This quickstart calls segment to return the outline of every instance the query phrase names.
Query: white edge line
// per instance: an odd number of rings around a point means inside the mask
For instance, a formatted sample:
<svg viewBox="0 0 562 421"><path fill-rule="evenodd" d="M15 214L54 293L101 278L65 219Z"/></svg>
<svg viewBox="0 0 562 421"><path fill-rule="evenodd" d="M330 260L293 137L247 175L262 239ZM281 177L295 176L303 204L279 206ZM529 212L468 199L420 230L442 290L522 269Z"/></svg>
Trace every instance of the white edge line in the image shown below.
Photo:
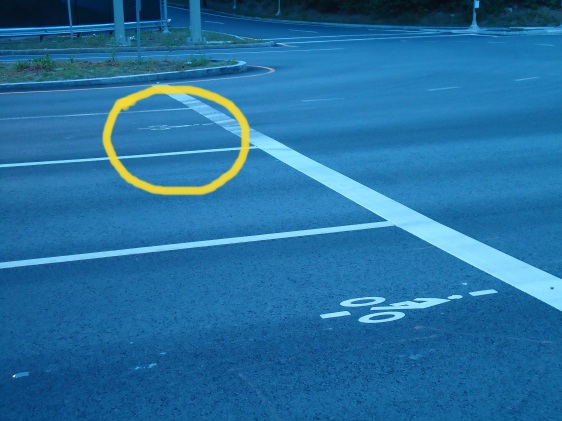
<svg viewBox="0 0 562 421"><path fill-rule="evenodd" d="M450 90L455 89L459 89L459 87L458 86L455 86L451 87L435 88L427 89L427 91L431 92L435 91Z"/></svg>
<svg viewBox="0 0 562 421"><path fill-rule="evenodd" d="M342 312L338 312L323 314L321 314L320 317L324 319L340 317L350 315L352 314L348 311L340 311Z"/></svg>
<svg viewBox="0 0 562 421"><path fill-rule="evenodd" d="M485 290L469 292L470 295L473 296L478 296L494 294L498 293L499 292L493 289L489 289L491 290Z"/></svg>
<svg viewBox="0 0 562 421"><path fill-rule="evenodd" d="M366 41L391 40L406 39L425 39L439 37L447 37L449 38L463 36L467 36L468 34L437 35L432 34L421 36L411 36L395 37L391 36L387 37L379 37L359 38L347 39L325 40L297 41L291 41L287 43L292 44L302 44L325 43L343 42Z"/></svg>
<svg viewBox="0 0 562 421"><path fill-rule="evenodd" d="M507 284L557 309L562 311L562 279L513 257L436 221L356 181L288 147L282 143L256 130L251 129L252 144L273 157L311 178L407 232ZM241 130L236 120L193 97L183 94L168 95L239 137Z"/></svg>
<svg viewBox="0 0 562 421"><path fill-rule="evenodd" d="M41 258L11 261L5 262L0 262L0 269L7 269L31 266L89 260L125 256L182 250L236 244L281 239L338 233L374 229L387 227L391 227L394 225L386 220L381 222L369 223L312 229L238 237L171 244L164 245L143 247L97 252Z"/></svg>
<svg viewBox="0 0 562 421"><path fill-rule="evenodd" d="M526 77L528 78L515 79L515 82L527 81L528 80L540 79L540 77Z"/></svg>
<svg viewBox="0 0 562 421"><path fill-rule="evenodd" d="M304 99L300 101L307 103L305 102L316 102L331 101L338 100L342 100L345 98L325 98L323 99Z"/></svg>
<svg viewBox="0 0 562 421"><path fill-rule="evenodd" d="M7 118L0 118L0 121L8 121L21 120L36 119L59 118L85 117L88 116L98 116L103 115L107 116L109 114L106 112L98 112L96 113L67 114L59 115L35 116L9 117ZM184 107L182 108L160 109L150 110L145 110L129 111L123 112L123 114L142 113L166 112L175 111L188 111L190 110Z"/></svg>
<svg viewBox="0 0 562 421"><path fill-rule="evenodd" d="M232 151L237 151L241 149L238 147L234 147L232 148L224 148L214 149L196 150L161 153L137 155L128 155L119 157L120 160L127 159L136 159L156 157L171 156L208 153L212 153ZM52 165L78 163L104 161L110 160L108 157L100 157L98 158L72 159L68 160L44 161L4 164L0 164L0 168L26 167L31 166ZM256 149L255 145L250 147L249 149Z"/></svg>

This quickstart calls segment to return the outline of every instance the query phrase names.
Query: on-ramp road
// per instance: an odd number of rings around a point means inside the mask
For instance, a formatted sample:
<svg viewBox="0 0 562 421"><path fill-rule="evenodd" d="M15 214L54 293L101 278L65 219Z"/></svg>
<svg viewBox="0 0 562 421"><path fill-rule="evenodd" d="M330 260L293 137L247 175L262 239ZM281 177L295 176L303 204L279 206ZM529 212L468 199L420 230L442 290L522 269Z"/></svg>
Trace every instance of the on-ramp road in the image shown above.
<svg viewBox="0 0 562 421"><path fill-rule="evenodd" d="M253 66L243 75L188 81L232 100L250 122L252 148L240 174L216 192L202 196L158 196L141 191L122 180L106 158L100 135L114 101L146 87L136 86L0 94L0 407L2 419L353 420L403 419L560 420L562 412L562 272L562 39L558 36L501 37L421 31L272 24L204 15L204 30L219 25L221 31L276 40L283 45L273 48L218 50L208 53L213 58L236 57ZM230 168L240 147L239 128L225 109L202 98L180 94L153 96L120 113L111 138L122 161L133 174L156 185L203 185Z"/></svg>

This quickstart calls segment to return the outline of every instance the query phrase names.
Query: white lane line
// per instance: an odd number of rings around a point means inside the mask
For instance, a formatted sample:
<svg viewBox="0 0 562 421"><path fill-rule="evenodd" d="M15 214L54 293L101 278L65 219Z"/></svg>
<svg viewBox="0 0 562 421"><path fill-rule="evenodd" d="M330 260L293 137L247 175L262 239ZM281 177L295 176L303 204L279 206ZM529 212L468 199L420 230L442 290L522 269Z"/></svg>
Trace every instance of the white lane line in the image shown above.
<svg viewBox="0 0 562 421"><path fill-rule="evenodd" d="M306 175L377 215L419 238L482 271L562 311L562 279L515 258L435 221L420 213L375 191L340 173L317 162L256 130L251 129L251 140L252 144L273 157ZM195 98L182 94L171 94L170 96L236 135L240 137L240 128L237 121Z"/></svg>
<svg viewBox="0 0 562 421"><path fill-rule="evenodd" d="M453 87L449 87L435 88L427 89L427 91L432 92L437 91L450 90L455 89L459 89L459 87L457 86L451 86Z"/></svg>
<svg viewBox="0 0 562 421"><path fill-rule="evenodd" d="M281 37L266 39L271 41L284 40L296 40L303 39L301 40L312 39L326 39L341 38L343 39L353 37L367 37L371 38L376 37L381 37L380 39L391 37L395 37L397 35L395 34L378 34L370 34L367 33L363 34L358 34L336 35L322 35L312 36L290 37ZM419 33L419 31L413 31L418 33L416 37L409 36L409 38L422 38L425 36L430 36L434 33Z"/></svg>
<svg viewBox="0 0 562 421"><path fill-rule="evenodd" d="M120 160L127 159L136 159L157 157L182 155L210 153L233 151L239 151L240 147L235 147L231 148L209 149L199 150L195 150L161 153L134 155L128 155L119 157ZM0 168L6 168L23 167L47 165L69 164L76 163L103 161L109 160L109 157L100 157L98 158L93 158L75 159L63 160L47 161L29 162L4 164L0 164ZM250 149L256 149L256 146L251 146Z"/></svg>
<svg viewBox="0 0 562 421"><path fill-rule="evenodd" d="M537 46L544 46L551 47L555 47L555 45L551 44L542 44L538 43L540 44L534 44Z"/></svg>
<svg viewBox="0 0 562 421"><path fill-rule="evenodd" d="M288 31L294 32L311 33L318 33L317 31L305 30L288 29Z"/></svg>
<svg viewBox="0 0 562 421"><path fill-rule="evenodd" d="M290 44L302 44L323 43L327 43L360 41L388 40L411 39L423 39L437 37L450 37L448 38L463 36L468 36L468 34L455 34L439 35L427 34L429 35L415 36L393 37L394 36L384 37L375 37L363 38L343 39L322 40L300 41L291 41Z"/></svg>
<svg viewBox="0 0 562 421"><path fill-rule="evenodd" d="M488 290L484 290L471 292L468 293L472 296L480 296L494 294L498 293L496 290L492 289Z"/></svg>
<svg viewBox="0 0 562 421"><path fill-rule="evenodd" d="M496 42L494 41L490 42L489 40L488 44L506 44L506 42Z"/></svg>
<svg viewBox="0 0 562 421"><path fill-rule="evenodd" d="M313 229L284 232L238 237L180 243L155 246L133 248L107 251L41 258L12 261L4 262L0 262L0 269L7 269L11 268L79 261L135 255L183 250L226 245L292 238L357 231L389 227L394 225L386 220L382 222L368 223Z"/></svg>
<svg viewBox="0 0 562 421"><path fill-rule="evenodd" d="M350 37L365 36L370 37L376 35L366 34L355 34L353 35L330 35L332 36L326 35L311 36L291 37L271 38L266 40L274 41L283 40L283 41L288 40L310 39L323 39L328 38L326 39L337 38L343 38Z"/></svg>
<svg viewBox="0 0 562 421"><path fill-rule="evenodd" d="M340 311L342 312L338 312L323 314L321 314L320 317L324 319L340 317L350 315L352 314L348 311Z"/></svg>
<svg viewBox="0 0 562 421"><path fill-rule="evenodd" d="M513 81L518 82L531 80L540 79L540 77L528 77L526 78L516 79Z"/></svg>
<svg viewBox="0 0 562 421"><path fill-rule="evenodd" d="M342 100L345 98L325 98L323 99L304 99L300 101L305 102L314 102L331 101L338 100Z"/></svg>
<svg viewBox="0 0 562 421"><path fill-rule="evenodd" d="M206 23L216 24L223 25L224 23L225 22L209 21L203 21Z"/></svg>
<svg viewBox="0 0 562 421"><path fill-rule="evenodd" d="M84 117L91 116L101 116L99 115L107 116L109 112L100 112L96 113L92 113L70 114L54 115L38 116L28 116L16 117L0 118L0 121L21 120L35 119L58 118ZM182 108L158 109L150 110L124 111L123 114L142 113L166 112L175 111L188 111L190 110L184 107Z"/></svg>

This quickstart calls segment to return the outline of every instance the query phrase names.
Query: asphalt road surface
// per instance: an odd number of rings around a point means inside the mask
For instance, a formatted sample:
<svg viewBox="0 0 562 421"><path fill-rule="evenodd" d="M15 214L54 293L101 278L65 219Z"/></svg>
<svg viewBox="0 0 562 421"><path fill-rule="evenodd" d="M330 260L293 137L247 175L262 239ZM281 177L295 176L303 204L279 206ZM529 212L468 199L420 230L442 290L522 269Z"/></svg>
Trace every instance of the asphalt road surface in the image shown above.
<svg viewBox="0 0 562 421"><path fill-rule="evenodd" d="M232 100L251 124L251 150L240 173L215 192L200 196L152 195L125 182L110 164L102 144L102 131L115 101L147 87L132 86L0 94L0 320L0 406L3 420L41 419L122 420L415 420L561 420L562 412L562 38L558 36L483 36L465 33L273 24L205 15L203 29L220 26L220 31L277 40L278 47L212 51L211 57L247 60L250 70L242 75L170 83L204 88ZM205 185L229 169L239 155L240 126L222 106L201 97L179 93L154 95L119 113L111 139L126 168L139 178L160 186Z"/></svg>

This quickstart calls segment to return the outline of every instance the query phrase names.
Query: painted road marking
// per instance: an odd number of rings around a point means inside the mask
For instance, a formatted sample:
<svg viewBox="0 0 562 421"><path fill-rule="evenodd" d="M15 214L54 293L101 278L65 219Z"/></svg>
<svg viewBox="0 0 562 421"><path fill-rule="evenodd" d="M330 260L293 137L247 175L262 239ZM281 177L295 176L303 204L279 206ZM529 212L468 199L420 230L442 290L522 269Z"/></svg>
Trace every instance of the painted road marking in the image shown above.
<svg viewBox="0 0 562 421"><path fill-rule="evenodd" d="M371 307L370 310L376 312L362 316L357 320L361 323L376 324L389 322L401 319L407 314L402 311L425 309L449 302L452 300L462 299L462 295L450 295L447 299L435 298L416 298L411 301L406 301L394 303L384 306L379 306ZM374 304L379 304L387 300L382 297L361 297L342 301L339 306L356 308L363 307L369 307ZM352 314L348 311L337 312L322 314L319 316L323 319L335 318L350 315ZM480 296L498 293L494 289L487 290L468 292L472 296Z"/></svg>
<svg viewBox="0 0 562 421"><path fill-rule="evenodd" d="M12 378L16 378L15 379L29 376L30 372L26 371L24 372L20 372L13 375L12 374Z"/></svg>
<svg viewBox="0 0 562 421"><path fill-rule="evenodd" d="M97 116L107 116L108 112L99 112L97 113L92 113L70 114L55 115L39 116L28 116L16 117L0 118L0 121L21 120L37 119L60 118L72 118L76 117ZM174 111L190 111L184 107L183 107L181 108L158 109L152 110L147 110L127 111L126 114L141 113L169 112Z"/></svg>
<svg viewBox="0 0 562 421"><path fill-rule="evenodd" d="M317 162L256 130L251 129L251 143L268 154L329 188L409 233L427 242L474 267L562 311L562 279L515 258L444 225L324 165ZM181 94L170 96L239 137L240 131L237 122L233 118L190 96Z"/></svg>
<svg viewBox="0 0 562 421"><path fill-rule="evenodd" d="M216 24L223 25L224 23L225 22L209 21L203 21L206 23Z"/></svg>
<svg viewBox="0 0 562 421"><path fill-rule="evenodd" d="M160 131L173 129L178 128L194 127L199 126L210 126L215 124L213 123L205 123L201 124L197 123L196 124L176 125L171 126L167 125L154 125L142 128L139 128L139 130L143 130Z"/></svg>
<svg viewBox="0 0 562 421"><path fill-rule="evenodd" d="M540 46L555 47L555 45L551 44L542 44L538 43L540 44L536 44L534 45Z"/></svg>
<svg viewBox="0 0 562 421"><path fill-rule="evenodd" d="M491 289L490 290L486 290L470 292L468 293L472 296L478 296L494 294L498 293L498 291Z"/></svg>
<svg viewBox="0 0 562 421"><path fill-rule="evenodd" d="M312 33L319 33L316 31L304 30L288 29L288 31L295 32Z"/></svg>
<svg viewBox="0 0 562 421"><path fill-rule="evenodd" d="M515 79L515 82L518 82L531 80L540 79L540 77L526 77L528 78Z"/></svg>
<svg viewBox="0 0 562 421"><path fill-rule="evenodd" d="M394 226L393 224L387 221L382 222L368 223L322 228L265 234L209 240L144 247L143 247L88 253L22 260L4 262L0 262L0 269L6 269L20 267L32 266L97 259L173 251L236 244L291 238L303 237L328 234L375 229Z"/></svg>
<svg viewBox="0 0 562 421"><path fill-rule="evenodd" d="M322 99L303 99L302 102L314 102L331 101L338 100L342 100L345 98L326 98Z"/></svg>
<svg viewBox="0 0 562 421"><path fill-rule="evenodd" d="M341 311L339 312L329 313L320 315L320 317L324 319L330 318L334 318L350 315L352 314L348 311Z"/></svg>
<svg viewBox="0 0 562 421"><path fill-rule="evenodd" d="M440 35L426 34L428 35L410 36L396 37L392 36L384 37L355 38L349 39L341 39L321 40L299 41L291 41L290 44L302 44L323 43L346 42L363 41L386 40L412 39L422 39L434 37L452 37L467 36L471 34L456 34Z"/></svg>
<svg viewBox="0 0 562 421"><path fill-rule="evenodd" d="M279 37L267 39L266 40L274 41L283 40L283 41L288 40L293 40L320 39L343 38L362 36L372 37L380 34L349 34L347 35L333 35L311 36L289 37ZM390 36L395 34L389 34Z"/></svg>
<svg viewBox="0 0 562 421"><path fill-rule="evenodd" d="M428 89L426 90L430 92L437 91L450 90L455 89L459 89L459 87L457 86L453 86L451 87L434 88Z"/></svg>
<svg viewBox="0 0 562 421"><path fill-rule="evenodd" d="M120 156L120 159L134 159L182 155L197 154L222 152L235 151L239 151L240 147L235 147L231 148L208 149L202 150L193 150L173 152L148 154L136 155ZM49 161L27 162L20 163L0 164L0 168L26 167L30 166L49 165L67 164L102 161L107 161L110 159L107 157L92 158L63 160ZM256 147L250 146L250 149L256 149Z"/></svg>

